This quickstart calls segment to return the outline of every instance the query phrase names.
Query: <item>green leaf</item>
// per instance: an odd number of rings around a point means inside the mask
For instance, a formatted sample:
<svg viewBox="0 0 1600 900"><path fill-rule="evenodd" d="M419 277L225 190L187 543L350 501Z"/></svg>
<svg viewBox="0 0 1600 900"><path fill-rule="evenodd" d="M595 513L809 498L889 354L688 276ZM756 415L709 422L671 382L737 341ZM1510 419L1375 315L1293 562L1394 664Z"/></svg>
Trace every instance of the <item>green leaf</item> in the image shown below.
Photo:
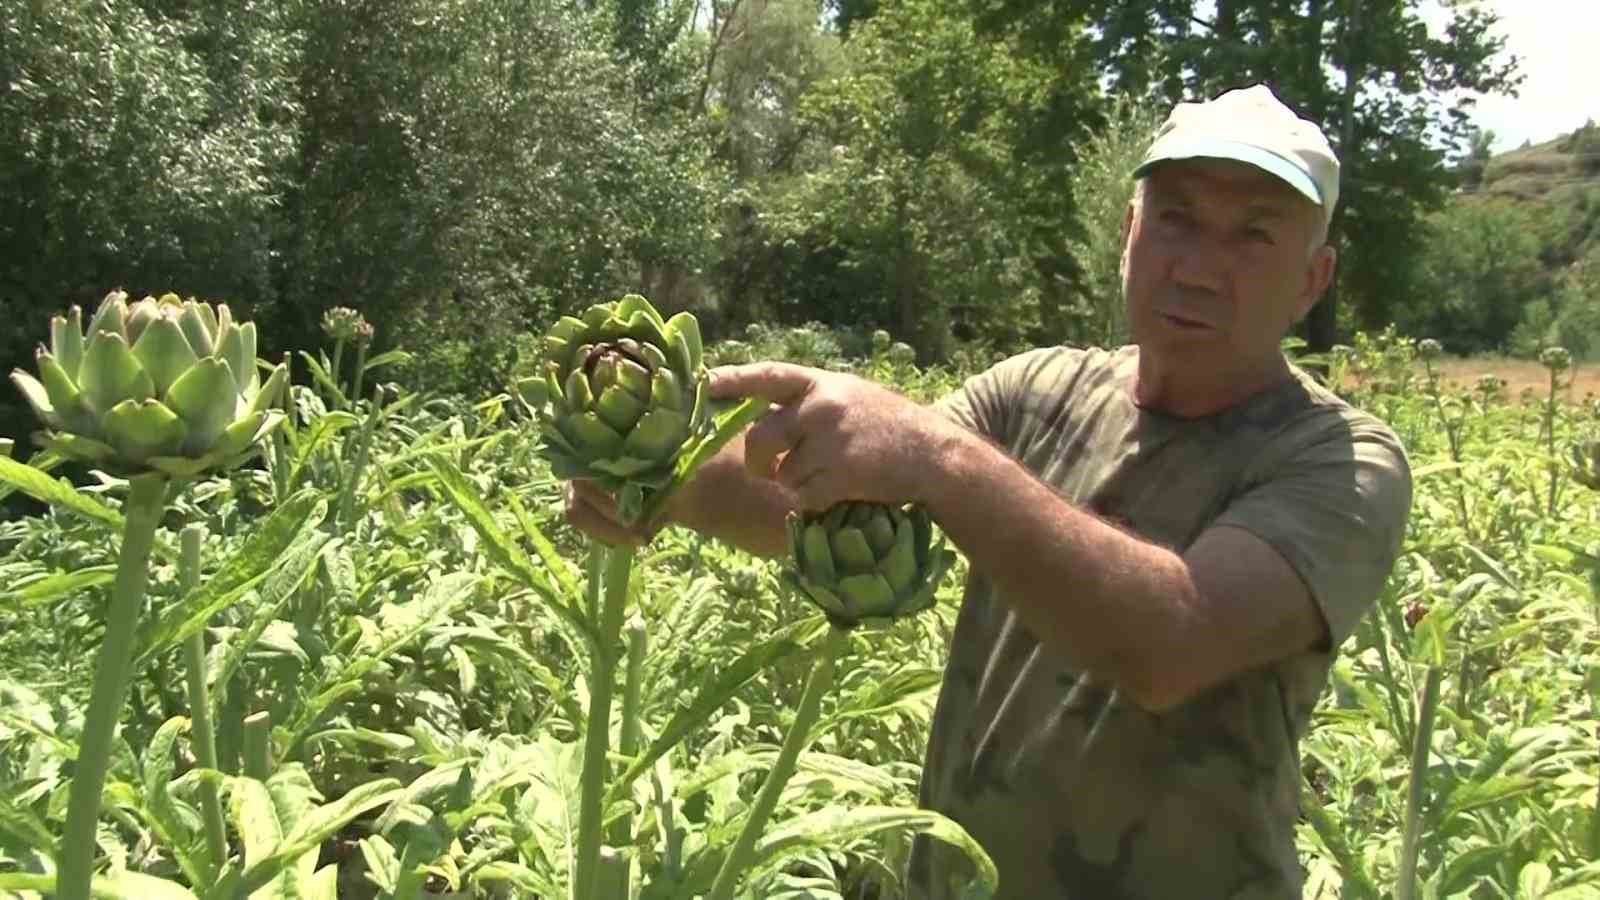
<svg viewBox="0 0 1600 900"><path fill-rule="evenodd" d="M142 900L196 900L196 895L178 883L156 877L125 871L110 876L93 878L90 895L96 900L128 900L133 897ZM47 896L54 893L55 877L48 875L9 872L0 874L0 891L33 891Z"/></svg>
<svg viewBox="0 0 1600 900"><path fill-rule="evenodd" d="M393 894L398 885L400 874L400 860L391 844L382 835L374 835L361 840L358 845L367 868L366 878L386 894Z"/></svg>
<svg viewBox="0 0 1600 900"><path fill-rule="evenodd" d="M333 803L317 808L294 824L292 829L269 855L256 862L250 862L248 856L242 880L243 893L249 893L271 881L277 874L304 854L319 847L326 840L365 812L387 803L400 794L398 779L387 778L366 783L354 788Z"/></svg>
<svg viewBox="0 0 1600 900"><path fill-rule="evenodd" d="M233 779L230 800L230 816L242 843L243 859L246 866L253 867L268 859L283 842L285 834L266 784L254 779L242 776Z"/></svg>
<svg viewBox="0 0 1600 900"><path fill-rule="evenodd" d="M0 796L0 838L7 838L50 859L54 859L56 852L56 840L41 818L29 809L12 805L8 799Z"/></svg>
<svg viewBox="0 0 1600 900"><path fill-rule="evenodd" d="M123 518L121 513L102 503L91 495L78 491L65 479L52 479L39 469L6 457L0 457L0 479L37 500L112 526L120 533L123 527Z"/></svg>
<svg viewBox="0 0 1600 900"><path fill-rule="evenodd" d="M794 624L778 635L751 648L721 671L715 680L702 685L691 703L677 712L653 742L610 787L607 803L615 802L627 796L632 782L690 733L700 727L739 691L745 684L780 660L805 649L796 636L802 630L814 630L818 625L813 619Z"/></svg>
<svg viewBox="0 0 1600 900"><path fill-rule="evenodd" d="M508 504L530 543L547 569L557 581L563 596L573 598L581 596L582 591L567 561L533 520L515 494L507 492Z"/></svg>
<svg viewBox="0 0 1600 900"><path fill-rule="evenodd" d="M319 386L328 391L334 400L334 405L342 407L350 405L348 399L338 384L331 376L319 360L308 353L301 351L300 355L304 359L316 382Z"/></svg>
<svg viewBox="0 0 1600 900"><path fill-rule="evenodd" d="M598 639L592 626L574 604L578 598L574 595L564 598L519 546L502 531L489 510L478 497L474 487L451 461L438 455L429 455L427 460L447 498L462 512L483 541L483 550L494 563L543 600L547 606L592 643Z"/></svg>
<svg viewBox="0 0 1600 900"><path fill-rule="evenodd" d="M218 687L226 686L255 645L256 641L275 620L284 605L315 568L315 559L340 542L332 538L324 544L322 532L313 532L283 556L283 564L270 573L255 592L255 608L249 625L243 631L235 633L226 644L225 652L213 671L208 671L208 683ZM211 695L213 721L221 721L228 693L219 689Z"/></svg>
<svg viewBox="0 0 1600 900"><path fill-rule="evenodd" d="M1548 866L1540 862L1530 862L1523 866L1518 876L1518 887L1516 897L1520 900L1536 900L1544 895L1551 882L1552 874Z"/></svg>
<svg viewBox="0 0 1600 900"><path fill-rule="evenodd" d="M169 789L175 765L174 748L178 735L188 730L190 723L187 717L175 716L163 723L152 738L143 756L143 804L155 829L190 883L207 883L214 873L206 872L189 851L197 835L180 814Z"/></svg>
<svg viewBox="0 0 1600 900"><path fill-rule="evenodd" d="M403 350L390 350L369 358L362 367L362 372L369 372L388 365L400 364L413 359L413 354Z"/></svg>
<svg viewBox="0 0 1600 900"><path fill-rule="evenodd" d="M757 844L747 879L752 882L789 857L813 849L833 848L850 841L882 832L907 830L931 836L966 853L977 872L977 882L967 887L963 897L988 898L994 896L999 884L998 871L989 855L962 826L941 814L926 810L881 806L868 806L849 809L831 806L821 810L787 820L768 831Z"/></svg>
<svg viewBox="0 0 1600 900"><path fill-rule="evenodd" d="M0 594L0 605L13 603L25 608L31 606L49 603L72 594L110 583L114 580L116 568L115 563L98 566L87 567L71 572L39 573L18 579L12 588Z"/></svg>
<svg viewBox="0 0 1600 900"><path fill-rule="evenodd" d="M200 588L164 609L139 642L134 665L141 665L152 655L202 629L215 614L229 606L268 577L312 565L322 545L332 537L315 529L327 513L327 503L317 492L308 490L294 495L255 528L250 539L227 563Z"/></svg>

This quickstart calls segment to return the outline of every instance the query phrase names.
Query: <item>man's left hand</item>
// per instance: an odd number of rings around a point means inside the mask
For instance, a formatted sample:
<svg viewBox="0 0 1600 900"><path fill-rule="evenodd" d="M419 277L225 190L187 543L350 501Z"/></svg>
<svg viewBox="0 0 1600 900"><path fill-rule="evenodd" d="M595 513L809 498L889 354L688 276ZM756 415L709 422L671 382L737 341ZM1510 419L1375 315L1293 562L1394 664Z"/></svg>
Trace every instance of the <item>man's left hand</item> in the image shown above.
<svg viewBox="0 0 1600 900"><path fill-rule="evenodd" d="M754 396L767 399L779 407L749 429L745 442L745 464L753 475L774 479L795 493L802 508L819 512L847 499L888 503L921 502L937 477L936 466L942 450L959 438L958 427L910 399L861 377L784 363L770 362L722 367L711 371L710 395L718 400Z"/></svg>

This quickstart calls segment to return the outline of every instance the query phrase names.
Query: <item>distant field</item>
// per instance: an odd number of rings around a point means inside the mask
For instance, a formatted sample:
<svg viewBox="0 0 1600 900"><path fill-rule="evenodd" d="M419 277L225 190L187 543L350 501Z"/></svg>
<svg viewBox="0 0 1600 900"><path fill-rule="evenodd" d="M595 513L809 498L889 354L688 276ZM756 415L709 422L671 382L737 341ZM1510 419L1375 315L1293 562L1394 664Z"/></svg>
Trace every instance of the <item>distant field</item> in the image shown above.
<svg viewBox="0 0 1600 900"><path fill-rule="evenodd" d="M1543 366L1534 361L1493 357L1476 357L1446 360L1441 367L1447 381L1468 387L1483 374L1492 373L1507 380L1509 394L1515 398L1526 386L1542 392L1548 389L1549 373ZM1570 391L1570 400L1582 400L1589 394L1600 396L1600 364L1589 363L1576 366Z"/></svg>
<svg viewBox="0 0 1600 900"><path fill-rule="evenodd" d="M1515 400L1525 388L1531 388L1542 398L1548 389L1549 373L1543 366L1534 361L1501 357L1446 358L1439 367L1447 384L1470 389L1480 376L1491 373L1507 380L1507 395ZM1579 364L1571 374L1573 383L1562 392L1562 398L1572 402L1586 403L1600 396L1600 363Z"/></svg>

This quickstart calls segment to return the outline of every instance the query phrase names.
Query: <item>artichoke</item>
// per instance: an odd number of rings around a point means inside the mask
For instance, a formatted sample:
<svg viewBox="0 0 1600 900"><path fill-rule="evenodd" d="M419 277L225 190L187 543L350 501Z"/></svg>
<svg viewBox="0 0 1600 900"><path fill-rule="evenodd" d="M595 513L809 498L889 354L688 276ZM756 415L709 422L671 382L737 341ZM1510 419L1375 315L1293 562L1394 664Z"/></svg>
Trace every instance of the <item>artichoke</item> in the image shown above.
<svg viewBox="0 0 1600 900"><path fill-rule="evenodd" d="M1600 492L1600 436L1590 440L1575 444L1571 449L1571 453L1573 476L1576 481L1584 486Z"/></svg>
<svg viewBox="0 0 1600 900"><path fill-rule="evenodd" d="M625 521L637 521L643 514L647 496L669 488L683 456L712 435L715 425L706 396L707 382L701 337L696 319L685 311L665 320L645 298L632 293L616 301L592 306L580 317L563 316L544 337L542 373L515 383L516 392L535 414L543 439L542 452L558 479L590 478L618 495L619 510Z"/></svg>
<svg viewBox="0 0 1600 900"><path fill-rule="evenodd" d="M820 608L836 626L850 628L870 620L881 625L932 607L936 588L954 559L954 552L945 548L943 540L933 541L932 519L921 506L899 506L845 500L821 514L791 513L788 520L792 566L781 575L788 586Z"/></svg>
<svg viewBox="0 0 1600 900"><path fill-rule="evenodd" d="M149 297L130 305L123 291L107 294L85 332L79 306L51 319L51 347L37 350L38 379L18 369L11 377L48 430L35 436L42 445L67 457L131 474L152 470L181 478L242 462L261 439L282 421L282 413L271 408L287 378L287 367L280 364L263 384L257 367L255 323L236 323L226 305L212 305L167 294L159 300Z"/></svg>

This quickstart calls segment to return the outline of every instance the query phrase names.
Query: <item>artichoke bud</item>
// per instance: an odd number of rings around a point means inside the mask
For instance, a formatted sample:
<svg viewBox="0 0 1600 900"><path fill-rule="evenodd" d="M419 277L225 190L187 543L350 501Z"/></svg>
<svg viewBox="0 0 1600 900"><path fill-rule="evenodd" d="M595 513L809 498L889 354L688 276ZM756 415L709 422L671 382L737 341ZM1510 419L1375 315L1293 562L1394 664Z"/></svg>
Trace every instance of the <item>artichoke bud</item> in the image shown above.
<svg viewBox="0 0 1600 900"><path fill-rule="evenodd" d="M180 300L174 293L127 304L125 293L114 291L106 296L86 329L81 329L82 311L76 307L50 321L52 353L38 354L38 379L18 371L12 378L49 430L39 436L43 444L67 457L104 465L129 474L155 470L181 479L242 462L244 453L282 421L282 412L266 412L287 378L287 367L278 365L264 390L257 370L255 325L236 322L227 306Z"/></svg>
<svg viewBox="0 0 1600 900"><path fill-rule="evenodd" d="M847 501L819 514L792 513L788 520L792 562L783 580L793 590L820 608L837 627L853 627L867 622L886 623L931 607L940 581L954 559L953 551L945 549L942 539L935 545L931 519L922 508Z"/></svg>
<svg viewBox="0 0 1600 900"><path fill-rule="evenodd" d="M1600 491L1600 437L1572 447L1573 478L1579 483L1591 489Z"/></svg>
<svg viewBox="0 0 1600 900"><path fill-rule="evenodd" d="M641 510L652 493L671 485L681 456L710 436L715 426L703 397L705 370L697 347L698 327L687 313L675 316L671 328L643 296L629 295L615 301L592 305L577 316L562 316L543 337L542 390L529 379L518 380L514 390L538 420L543 442L540 450L559 477L590 477L617 494L624 519Z"/></svg>
<svg viewBox="0 0 1600 900"><path fill-rule="evenodd" d="M81 364L84 345L82 331L82 317L81 308L75 305L70 308L67 316L52 316L51 351L60 365L66 372L75 378Z"/></svg>

